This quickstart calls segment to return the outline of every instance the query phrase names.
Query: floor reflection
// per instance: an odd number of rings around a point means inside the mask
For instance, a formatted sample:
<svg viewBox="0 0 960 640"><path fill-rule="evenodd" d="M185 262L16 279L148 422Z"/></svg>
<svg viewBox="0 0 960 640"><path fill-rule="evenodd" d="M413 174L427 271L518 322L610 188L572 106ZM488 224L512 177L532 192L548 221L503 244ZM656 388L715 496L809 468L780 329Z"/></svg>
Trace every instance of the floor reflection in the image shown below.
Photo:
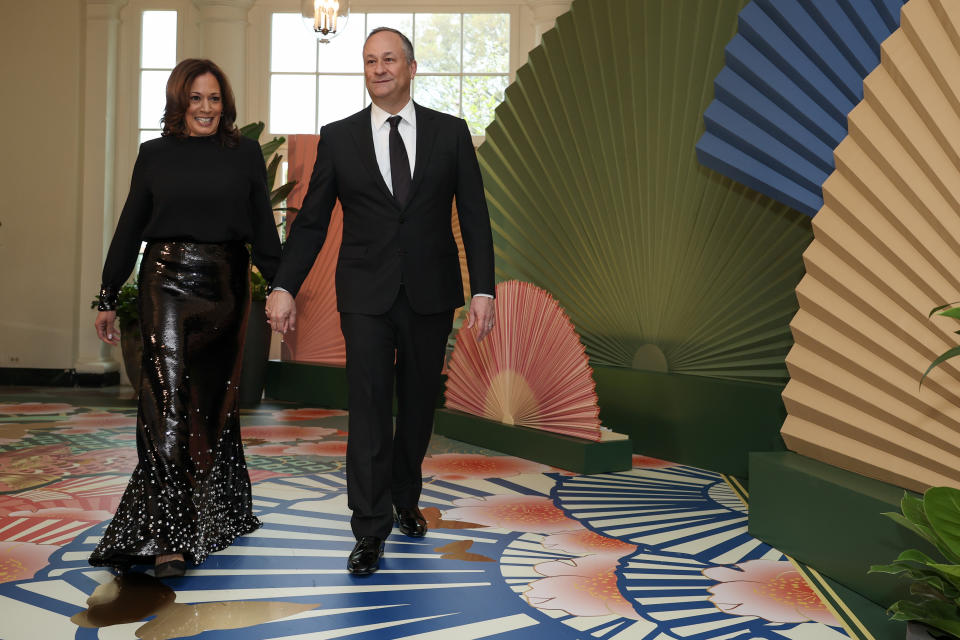
<svg viewBox="0 0 960 640"><path fill-rule="evenodd" d="M317 608L320 603L302 603L278 601L236 601L205 603L190 605L175 602L176 594L171 588L152 576L144 573L126 573L98 587L87 601L88 609L73 616L71 620L80 627L97 628L140 621L154 617L136 630L136 637L145 640L168 640L192 636L206 631L244 628L273 621Z"/></svg>

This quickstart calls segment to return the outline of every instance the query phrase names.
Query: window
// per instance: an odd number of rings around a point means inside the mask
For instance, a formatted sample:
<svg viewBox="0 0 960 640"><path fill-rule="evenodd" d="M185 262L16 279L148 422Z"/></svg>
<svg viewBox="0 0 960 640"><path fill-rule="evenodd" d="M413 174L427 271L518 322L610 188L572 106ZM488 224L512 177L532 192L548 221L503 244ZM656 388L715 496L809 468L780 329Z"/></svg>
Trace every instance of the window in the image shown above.
<svg viewBox="0 0 960 640"><path fill-rule="evenodd" d="M140 105L138 121L140 142L159 137L162 131L160 122L165 106L165 91L167 79L176 62L177 34L177 11L144 11L142 15L140 74Z"/></svg>
<svg viewBox="0 0 960 640"><path fill-rule="evenodd" d="M275 13L272 17L270 113L270 132L278 134L315 133L326 123L348 116L369 104L363 80L362 43L371 29L381 26L393 27L411 37L419 67L412 86L413 97L419 104L465 118L473 135L480 135L491 121L509 80L510 14L499 13L351 13L344 31L326 45L317 42L297 13Z"/></svg>

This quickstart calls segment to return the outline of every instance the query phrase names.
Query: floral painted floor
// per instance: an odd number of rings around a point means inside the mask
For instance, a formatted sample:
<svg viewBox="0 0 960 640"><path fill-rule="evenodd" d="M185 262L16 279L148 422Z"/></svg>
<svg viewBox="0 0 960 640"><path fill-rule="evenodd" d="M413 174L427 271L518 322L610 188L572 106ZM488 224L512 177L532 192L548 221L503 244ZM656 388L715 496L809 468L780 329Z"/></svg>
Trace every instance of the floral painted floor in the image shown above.
<svg viewBox="0 0 960 640"><path fill-rule="evenodd" d="M746 507L738 484L718 474L637 455L632 471L582 477L435 436L424 467L425 485L421 506L431 522L428 537L416 541L396 533L389 539L379 573L358 579L345 572L345 558L352 546L344 480L346 414L338 411L274 404L243 413L243 433L258 515L265 526L178 579L159 582L148 572L118 578L85 562L116 506L135 463L135 409L129 388L86 390L0 387L0 640L174 638L315 640L334 638L445 640L498 639L700 640L711 639L841 640L849 635L804 569L747 533Z"/></svg>

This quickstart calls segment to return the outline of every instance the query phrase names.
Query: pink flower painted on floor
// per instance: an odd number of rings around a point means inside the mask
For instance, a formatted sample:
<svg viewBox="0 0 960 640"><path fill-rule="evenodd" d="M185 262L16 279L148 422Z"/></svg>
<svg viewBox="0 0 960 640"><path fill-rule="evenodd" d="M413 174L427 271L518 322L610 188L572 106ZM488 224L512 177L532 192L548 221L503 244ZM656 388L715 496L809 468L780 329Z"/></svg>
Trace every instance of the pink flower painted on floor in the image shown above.
<svg viewBox="0 0 960 640"><path fill-rule="evenodd" d="M0 414L7 415L48 415L68 413L77 409L73 405L61 403L50 403L28 402L29 403L0 404Z"/></svg>
<svg viewBox="0 0 960 640"><path fill-rule="evenodd" d="M713 594L709 600L721 610L729 614L744 616L756 616L772 622L785 623L818 622L832 626L841 625L793 565L789 561L751 560L735 566L738 568L715 567L704 570L703 575L719 583L707 589Z"/></svg>
<svg viewBox="0 0 960 640"><path fill-rule="evenodd" d="M530 583L530 587L523 595L532 606L540 609L561 610L575 616L600 616L615 615L633 619L641 619L631 604L624 598L619 589L615 570L618 562L617 557L604 555L593 555L571 561L552 561L536 565L534 570L547 577Z"/></svg>
<svg viewBox="0 0 960 640"><path fill-rule="evenodd" d="M303 408L299 409L292 409L282 410L274 413L274 419L281 421L295 421L319 419L334 416L338 416L347 415L347 412L339 410L308 408Z"/></svg>
<svg viewBox="0 0 960 640"><path fill-rule="evenodd" d="M0 583L32 578L41 569L47 566L49 557L54 552L60 548L55 545L45 545L16 542L0 542Z"/></svg>
<svg viewBox="0 0 960 640"><path fill-rule="evenodd" d="M556 506L550 498L541 496L503 495L496 495L485 498L465 498L454 501L456 508L443 512L443 519L470 522L515 531L542 533L556 533L583 529L580 523L567 517L561 509Z"/></svg>
<svg viewBox="0 0 960 640"><path fill-rule="evenodd" d="M73 453L67 444L54 444L0 453L0 492L20 491L48 484L69 475L99 475L109 471L129 475L133 470L137 461L137 451L132 447L103 449L77 453Z"/></svg>
<svg viewBox="0 0 960 640"><path fill-rule="evenodd" d="M650 469L663 468L677 466L676 463L651 457L643 456L635 453L632 457L632 464L633 468L646 468Z"/></svg>
<svg viewBox="0 0 960 640"><path fill-rule="evenodd" d="M546 548L557 549L569 553L579 555L610 555L618 558L636 552L637 546L614 538L607 537L585 529L581 531L551 535L545 538L542 543Z"/></svg>
<svg viewBox="0 0 960 640"><path fill-rule="evenodd" d="M288 477L293 474L287 473L283 473L260 469L248 469L248 471L251 483L253 484L277 477Z"/></svg>
<svg viewBox="0 0 960 640"><path fill-rule="evenodd" d="M102 412L90 412L73 415L65 421L55 423L51 426L61 428L60 433L75 435L86 434L108 429L124 428L135 429L137 421L136 416L128 416L120 413Z"/></svg>
<svg viewBox="0 0 960 640"><path fill-rule="evenodd" d="M330 457L344 457L346 453L347 442L339 441L313 442L303 442L296 444L276 444L249 446L244 449L248 455L278 456L293 456L316 455Z"/></svg>
<svg viewBox="0 0 960 640"><path fill-rule="evenodd" d="M346 457L347 443L344 439L340 441L334 441L310 443L302 443L288 447L289 454L304 455L315 455L331 457Z"/></svg>
<svg viewBox="0 0 960 640"><path fill-rule="evenodd" d="M323 427L304 427L288 425L272 425L264 426L259 425L240 428L243 441L253 441L277 443L282 442L293 442L303 440L319 440L329 435L338 434L338 429Z"/></svg>
<svg viewBox="0 0 960 640"><path fill-rule="evenodd" d="M551 467L534 462L513 457L503 456L494 456L479 454L439 454L425 458L422 467L423 476L453 481L475 478L483 479L490 478L501 478L530 473L544 473L552 471Z"/></svg>

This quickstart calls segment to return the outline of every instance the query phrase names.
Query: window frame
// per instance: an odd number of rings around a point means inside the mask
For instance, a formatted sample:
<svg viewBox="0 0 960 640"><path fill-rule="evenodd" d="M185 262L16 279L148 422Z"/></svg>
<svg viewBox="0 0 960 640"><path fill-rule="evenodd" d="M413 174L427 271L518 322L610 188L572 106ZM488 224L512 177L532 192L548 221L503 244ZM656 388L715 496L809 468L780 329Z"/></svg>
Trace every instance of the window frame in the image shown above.
<svg viewBox="0 0 960 640"><path fill-rule="evenodd" d="M423 73L424 77L446 75L461 77L461 100L460 109L462 113L462 76L506 76L507 87L515 80L517 70L520 65L519 55L521 18L521 11L525 5L515 2L478 2L462 3L455 0L433 0L427 3L413 1L402 4L383 4L375 2L358 2L354 0L351 4L351 18L353 13L457 13L461 14L500 13L509 15L509 27L508 38L509 48L507 73L463 73L461 56L461 73ZM268 132L273 131L270 119L271 83L274 73L294 75L299 72L273 72L271 68L272 22L274 13L290 13L299 11L299 3L294 4L288 0L263 0L255 7L259 19L250 21L260 25L251 44L259 44L259 49L263 54L259 59L259 69L252 70L257 76L261 101L259 106ZM334 75L349 76L358 74L347 72L322 73L313 71L314 78L323 75ZM485 140L485 134L471 134L475 148ZM297 135L286 133L270 133L270 135ZM286 145L282 146L281 151L286 155ZM369 105L369 99L365 97L364 106ZM463 28L463 23L461 18L461 33Z"/></svg>

